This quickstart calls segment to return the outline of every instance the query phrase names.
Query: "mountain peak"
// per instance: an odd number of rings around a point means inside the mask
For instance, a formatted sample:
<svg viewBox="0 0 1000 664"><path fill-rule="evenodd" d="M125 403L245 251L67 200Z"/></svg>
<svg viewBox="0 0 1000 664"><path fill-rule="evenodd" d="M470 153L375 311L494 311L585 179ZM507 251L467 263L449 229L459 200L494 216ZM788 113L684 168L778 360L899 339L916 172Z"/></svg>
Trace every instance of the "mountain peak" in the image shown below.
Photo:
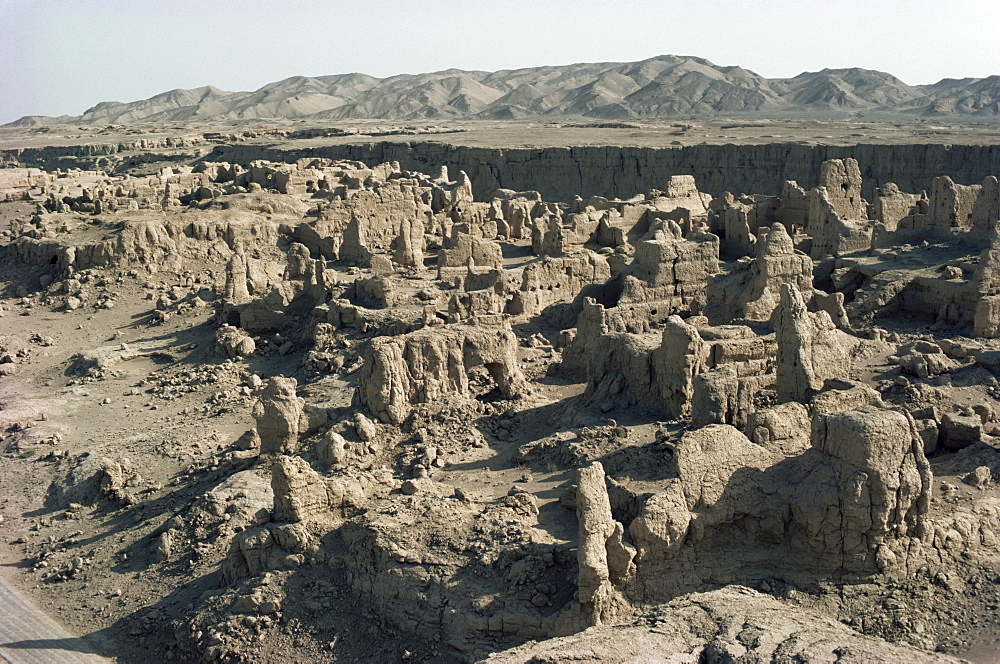
<svg viewBox="0 0 1000 664"><path fill-rule="evenodd" d="M856 67L828 68L783 79L768 79L740 66L719 66L701 57L664 54L633 62L576 63L484 72L451 68L431 73L403 74L382 78L356 72L315 77L293 76L267 84L252 92L226 92L212 86L167 91L146 99L127 103L110 101L98 103L77 117L47 118L29 115L6 127L62 122L89 124L186 121L195 116L204 122L244 119L377 119L398 120L422 118L569 116L649 118L654 119L739 113L826 114L861 110L908 114L1000 115L1000 76L983 79L946 79L931 86L909 86L889 73Z"/></svg>

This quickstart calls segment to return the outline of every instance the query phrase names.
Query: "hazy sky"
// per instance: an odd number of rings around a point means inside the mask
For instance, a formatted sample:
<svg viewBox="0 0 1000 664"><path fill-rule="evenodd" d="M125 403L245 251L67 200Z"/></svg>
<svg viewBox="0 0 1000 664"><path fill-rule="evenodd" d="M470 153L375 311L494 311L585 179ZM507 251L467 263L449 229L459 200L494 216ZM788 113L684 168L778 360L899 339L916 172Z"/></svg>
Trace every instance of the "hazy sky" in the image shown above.
<svg viewBox="0 0 1000 664"><path fill-rule="evenodd" d="M579 62L632 61L662 54L697 55L720 65L739 65L768 77L789 77L804 71L854 66L888 71L910 84L932 83L944 78L981 77L1000 73L1000 0L836 0L765 1L665 0L537 0L531 1L347 0L0 0L0 124L28 114L78 114L100 101L133 101L172 89L212 85L230 91L254 89L289 76L361 72L377 76L455 68L489 70Z"/></svg>

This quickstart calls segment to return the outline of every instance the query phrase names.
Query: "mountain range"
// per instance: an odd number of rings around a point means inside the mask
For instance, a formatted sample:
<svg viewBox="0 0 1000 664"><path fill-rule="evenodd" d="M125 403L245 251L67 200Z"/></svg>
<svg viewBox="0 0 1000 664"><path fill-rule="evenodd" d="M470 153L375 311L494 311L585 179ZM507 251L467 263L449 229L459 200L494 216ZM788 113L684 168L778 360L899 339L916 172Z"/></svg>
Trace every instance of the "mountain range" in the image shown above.
<svg viewBox="0 0 1000 664"><path fill-rule="evenodd" d="M842 115L863 112L924 116L1000 117L1000 74L982 78L946 79L931 85L910 86L886 72L854 68L805 72L792 78L770 79L738 66L720 67L702 58L666 55L629 63L588 63L487 72L452 69L431 73L380 78L358 73L313 77L298 76L271 83L253 92L226 92L210 86L186 90L173 90L136 102L101 102L78 116L27 116L5 126L29 126L57 123L96 124L162 122L201 122L270 119L347 120L356 119L419 120L473 119L509 119L570 116L615 120L752 115Z"/></svg>

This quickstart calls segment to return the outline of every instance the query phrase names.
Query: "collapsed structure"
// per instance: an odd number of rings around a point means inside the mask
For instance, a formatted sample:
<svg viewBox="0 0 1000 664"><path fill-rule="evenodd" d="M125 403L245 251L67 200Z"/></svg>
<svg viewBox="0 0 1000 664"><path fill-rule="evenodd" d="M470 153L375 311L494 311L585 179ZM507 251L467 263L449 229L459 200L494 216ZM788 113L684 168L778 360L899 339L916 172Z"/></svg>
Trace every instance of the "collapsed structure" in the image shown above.
<svg viewBox="0 0 1000 664"><path fill-rule="evenodd" d="M935 510L934 454L962 448L986 487L1000 469L990 434L997 410L968 405L996 381L1000 311L1000 187L995 176L971 187L936 177L926 193L906 193L887 182L871 205L861 198L861 170L853 159L827 161L813 190L788 181L780 197L701 193L690 176L674 176L659 190L627 200L544 201L536 192L501 191L475 201L469 177L404 172L398 165L307 159L294 163L205 163L148 177L122 178L29 172L14 182L37 207L5 232L6 255L45 273L37 300L56 309L110 308L93 275L140 264L147 274L187 274L187 283L159 293L149 323L164 324L211 304L215 349L232 364L270 357L298 359L254 386L253 425L239 443L240 455L266 476L267 503L227 543L218 598L253 595L265 581L308 565L342 570L353 592L383 620L409 633L434 633L457 651L496 649L621 621L684 595L735 584L819 592L829 584L890 586L995 552L1000 510L975 500ZM461 473L510 460L553 483L557 467L575 471L559 490L467 484ZM182 646L209 656L234 656L250 637L236 629L224 640L193 636ZM340 395L334 406L310 403L317 393ZM236 602L235 613L259 611L260 603ZM575 519L573 536L560 524Z"/></svg>

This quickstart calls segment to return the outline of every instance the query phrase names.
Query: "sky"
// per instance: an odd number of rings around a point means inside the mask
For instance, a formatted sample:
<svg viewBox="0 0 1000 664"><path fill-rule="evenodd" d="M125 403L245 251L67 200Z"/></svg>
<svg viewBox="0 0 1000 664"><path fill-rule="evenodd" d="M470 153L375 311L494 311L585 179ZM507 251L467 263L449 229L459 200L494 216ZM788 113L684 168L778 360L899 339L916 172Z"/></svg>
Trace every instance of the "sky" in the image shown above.
<svg viewBox="0 0 1000 664"><path fill-rule="evenodd" d="M788 77L825 68L858 67L887 71L910 85L933 83L943 78L983 77L1000 73L1000 2L996 0L800 0L796 2L751 0L493 0L40 0L0 0L0 125L26 115L77 115L100 101L134 101L173 89L211 85L227 91L253 90L282 78L359 72L381 77L402 73L420 73L452 68L487 71L580 62L628 62L664 54L699 56L719 65L738 65L767 77Z"/></svg>

